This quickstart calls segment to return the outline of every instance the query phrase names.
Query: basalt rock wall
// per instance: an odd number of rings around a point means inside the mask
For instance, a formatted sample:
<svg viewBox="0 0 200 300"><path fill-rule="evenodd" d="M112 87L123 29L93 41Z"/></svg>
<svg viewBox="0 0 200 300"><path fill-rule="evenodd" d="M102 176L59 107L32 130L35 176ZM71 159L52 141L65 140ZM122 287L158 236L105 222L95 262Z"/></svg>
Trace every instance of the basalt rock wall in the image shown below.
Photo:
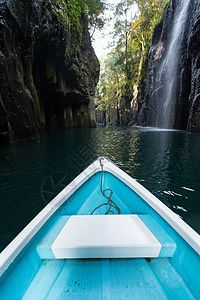
<svg viewBox="0 0 200 300"><path fill-rule="evenodd" d="M82 31L82 40L78 43L76 39L72 34L70 30L63 27L56 12L57 7L54 0L17 0L4 1L0 0L0 141L2 142L38 136L42 127L51 128L71 126L90 126L95 125L95 110L93 101L95 90L99 75L99 63L97 58L91 45L90 37L85 16L83 13L81 17Z"/></svg>
<svg viewBox="0 0 200 300"><path fill-rule="evenodd" d="M147 75L143 89L142 100L139 104L139 110L137 116L137 125L182 129L194 132L200 132L200 3L196 0L171 0L167 6L164 17L160 24L155 28L151 46L149 53ZM166 117L168 114L168 120Z"/></svg>

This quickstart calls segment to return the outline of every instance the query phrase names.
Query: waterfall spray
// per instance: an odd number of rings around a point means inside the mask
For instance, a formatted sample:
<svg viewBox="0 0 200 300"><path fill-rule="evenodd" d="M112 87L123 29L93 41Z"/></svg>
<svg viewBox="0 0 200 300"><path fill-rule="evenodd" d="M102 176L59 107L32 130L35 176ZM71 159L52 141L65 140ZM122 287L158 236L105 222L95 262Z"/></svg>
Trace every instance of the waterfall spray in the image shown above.
<svg viewBox="0 0 200 300"><path fill-rule="evenodd" d="M162 99L158 99L159 103L159 110L157 115L156 126L164 128L173 128L175 120L175 116L176 102L178 96L179 84L178 79L179 65L181 53L181 47L184 36L185 23L187 22L188 15L188 11L190 0L182 0L176 10L174 18L174 21L169 41L169 45L162 63L158 71L158 79L157 84L163 83L161 94Z"/></svg>
<svg viewBox="0 0 200 300"><path fill-rule="evenodd" d="M146 87L146 95L143 104L140 109L138 116L138 125L143 125L164 128L175 128L176 126L177 105L181 88L181 73L182 63L181 58L186 48L185 42L188 29L189 13L191 6L191 0L173 0L168 7L168 20L164 19L158 30L154 35L156 39L152 41L149 64L149 72ZM173 10L173 5L175 6L175 10Z"/></svg>

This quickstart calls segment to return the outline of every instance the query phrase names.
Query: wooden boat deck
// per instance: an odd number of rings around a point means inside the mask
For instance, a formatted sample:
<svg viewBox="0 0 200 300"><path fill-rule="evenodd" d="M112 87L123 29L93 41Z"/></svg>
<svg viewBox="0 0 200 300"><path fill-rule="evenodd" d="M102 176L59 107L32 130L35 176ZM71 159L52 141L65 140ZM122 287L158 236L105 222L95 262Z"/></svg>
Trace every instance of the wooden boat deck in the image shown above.
<svg viewBox="0 0 200 300"><path fill-rule="evenodd" d="M25 293L23 299L63 299L67 298L74 299L154 299L195 299L187 285L171 264L171 258L176 248L176 244L160 225L147 214L139 214L139 216L144 223L162 243L162 250L159 258L147 259L143 258L121 259L55 259L50 248L57 235L69 219L70 216L65 215L61 215L39 242L37 247L37 251L43 263Z"/></svg>
<svg viewBox="0 0 200 300"><path fill-rule="evenodd" d="M107 259L75 260L44 260L43 264L32 281L29 287L24 295L23 299L65 299L70 297L70 299L124 299L128 298L133 299L188 299L195 299L186 284L170 264L170 259L164 258L155 258L148 262L146 259Z"/></svg>

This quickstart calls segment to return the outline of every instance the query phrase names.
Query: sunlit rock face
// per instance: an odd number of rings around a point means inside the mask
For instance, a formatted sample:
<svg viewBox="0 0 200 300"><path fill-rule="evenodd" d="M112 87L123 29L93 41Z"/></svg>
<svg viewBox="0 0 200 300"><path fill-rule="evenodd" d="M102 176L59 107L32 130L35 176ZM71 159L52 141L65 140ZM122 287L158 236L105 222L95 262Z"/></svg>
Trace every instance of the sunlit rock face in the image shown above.
<svg viewBox="0 0 200 300"><path fill-rule="evenodd" d="M139 105L139 109L137 117L137 121L138 125L149 126L164 128L169 128L182 129L195 132L200 132L200 50L200 3L196 0L171 0L167 6L164 17L160 24L156 27L154 33L148 59L148 65L146 82L143 88L143 99Z"/></svg>
<svg viewBox="0 0 200 300"><path fill-rule="evenodd" d="M99 75L99 62L92 48L86 20L82 15L82 21L83 35L82 42L77 45L76 40L70 33L61 26L56 13L56 7L53 0L19 0L1 1L0 2L0 140L1 142L38 136L42 127L53 128L71 126L91 126L95 124L95 111L93 101L95 90Z"/></svg>

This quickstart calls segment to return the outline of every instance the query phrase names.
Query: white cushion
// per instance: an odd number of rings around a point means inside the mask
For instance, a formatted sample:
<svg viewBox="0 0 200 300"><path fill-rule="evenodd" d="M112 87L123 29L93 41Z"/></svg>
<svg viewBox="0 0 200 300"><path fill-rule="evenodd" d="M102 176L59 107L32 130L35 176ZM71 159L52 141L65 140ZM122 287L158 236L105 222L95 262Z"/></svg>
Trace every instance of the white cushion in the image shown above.
<svg viewBox="0 0 200 300"><path fill-rule="evenodd" d="M74 216L71 216L55 240L51 247L55 258L108 258L143 257L158 257L160 252L161 246L159 242L137 215L78 215Z"/></svg>

